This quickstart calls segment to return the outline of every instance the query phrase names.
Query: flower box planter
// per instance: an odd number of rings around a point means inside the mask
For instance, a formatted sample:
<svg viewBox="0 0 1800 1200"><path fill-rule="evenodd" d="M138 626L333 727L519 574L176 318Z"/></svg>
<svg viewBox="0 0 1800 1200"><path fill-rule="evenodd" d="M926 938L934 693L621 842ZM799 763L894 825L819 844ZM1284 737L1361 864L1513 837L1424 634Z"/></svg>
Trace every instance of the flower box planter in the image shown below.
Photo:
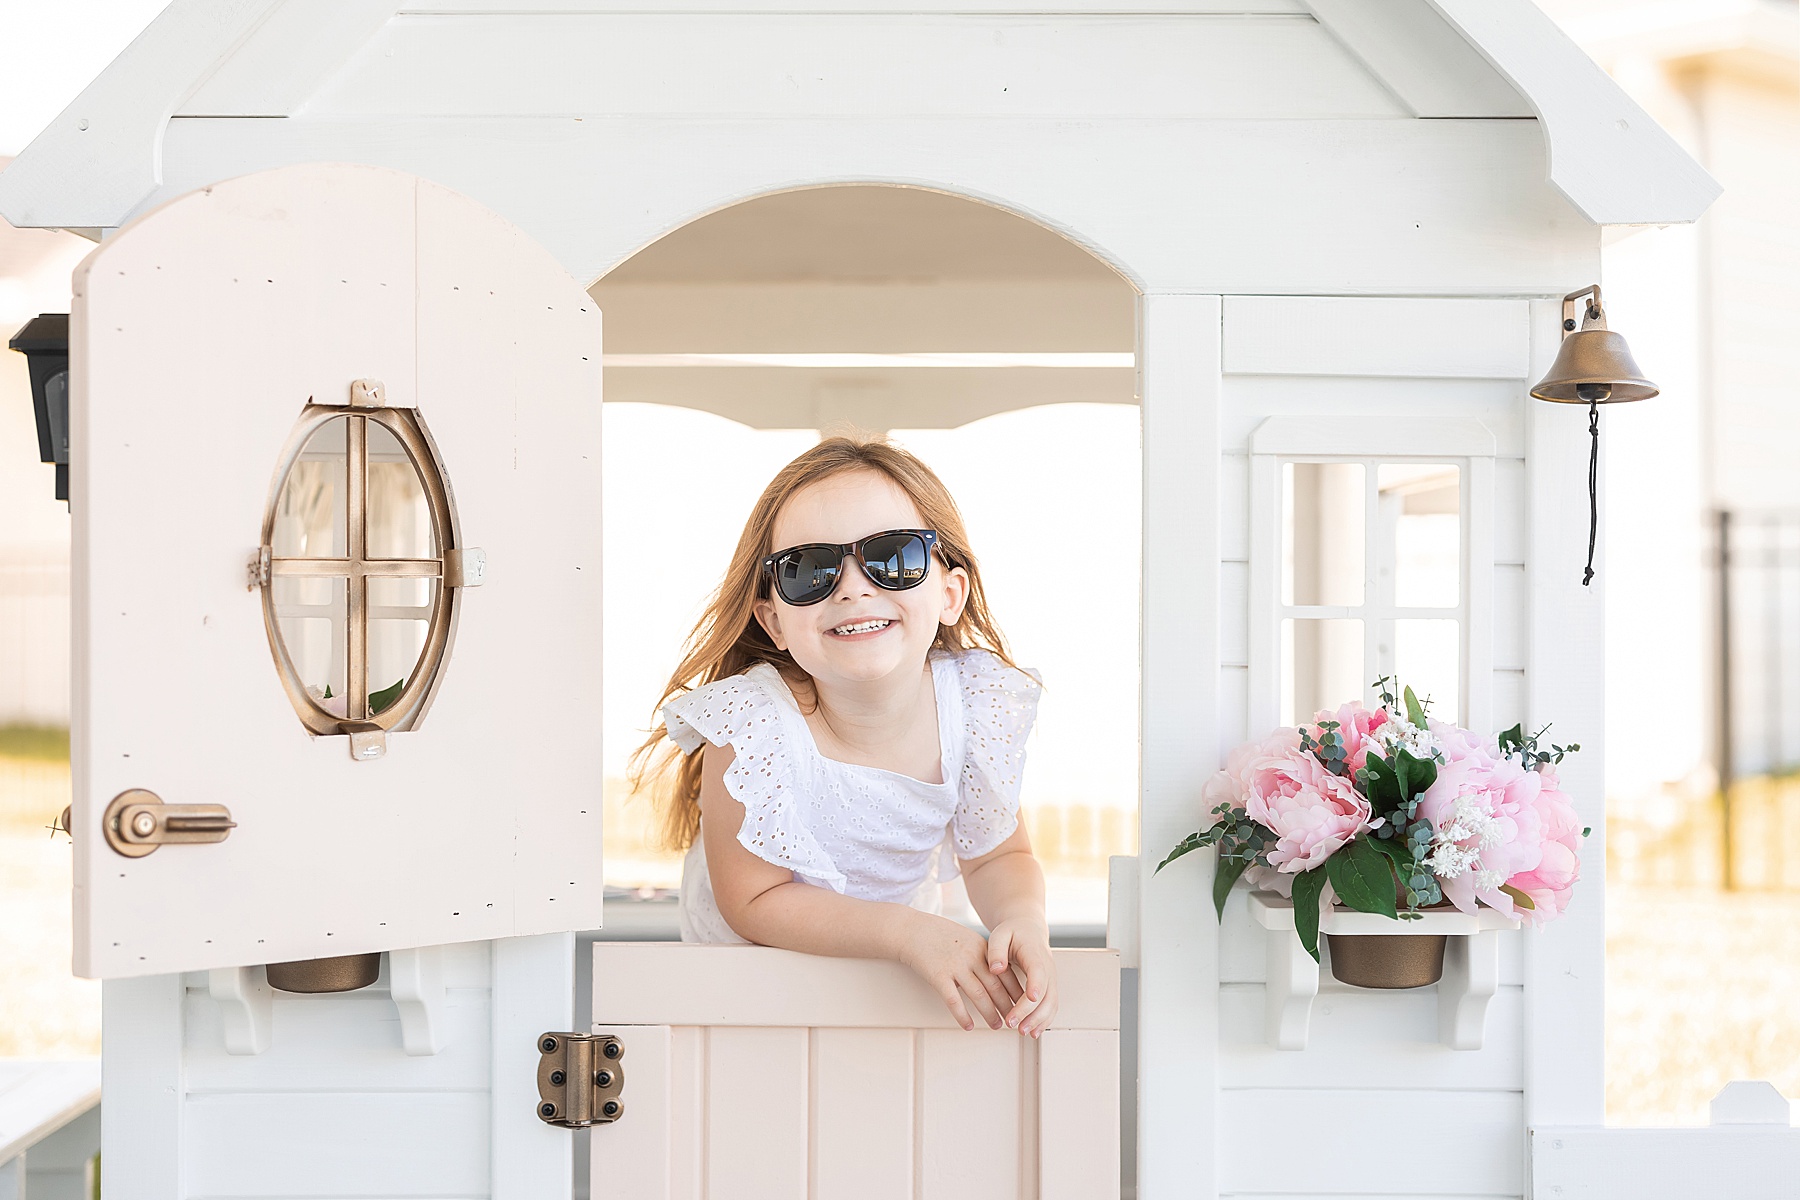
<svg viewBox="0 0 1800 1200"><path fill-rule="evenodd" d="M1418 920L1400 922L1375 914L1338 910L1322 917L1321 932L1331 938L1446 936L1442 978L1436 984L1439 1001L1439 1041L1453 1050L1478 1050L1483 1045L1487 1007L1499 985L1499 940L1501 931L1518 927L1518 922L1490 909L1469 915L1453 909L1424 912ZM1313 1001L1319 993L1320 965L1304 949L1295 931L1292 902L1272 892L1252 891L1248 897L1251 920L1264 931L1266 960L1266 1035L1269 1043L1285 1051L1306 1049Z"/></svg>

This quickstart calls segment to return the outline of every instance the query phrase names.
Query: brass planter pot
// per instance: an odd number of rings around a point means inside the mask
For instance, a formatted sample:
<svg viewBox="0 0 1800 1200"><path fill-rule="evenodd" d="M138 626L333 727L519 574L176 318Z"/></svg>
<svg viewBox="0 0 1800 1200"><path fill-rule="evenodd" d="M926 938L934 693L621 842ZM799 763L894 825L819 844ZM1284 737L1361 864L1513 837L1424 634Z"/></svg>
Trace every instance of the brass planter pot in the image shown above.
<svg viewBox="0 0 1800 1200"><path fill-rule="evenodd" d="M374 983L380 973L380 952L270 964L266 965L267 981L272 988L289 992L310 994L344 992L360 989Z"/></svg>
<svg viewBox="0 0 1800 1200"><path fill-rule="evenodd" d="M1383 935L1356 935L1326 934L1331 972L1338 981L1357 987L1377 989L1410 989L1439 982L1443 974L1447 935L1415 934Z"/></svg>

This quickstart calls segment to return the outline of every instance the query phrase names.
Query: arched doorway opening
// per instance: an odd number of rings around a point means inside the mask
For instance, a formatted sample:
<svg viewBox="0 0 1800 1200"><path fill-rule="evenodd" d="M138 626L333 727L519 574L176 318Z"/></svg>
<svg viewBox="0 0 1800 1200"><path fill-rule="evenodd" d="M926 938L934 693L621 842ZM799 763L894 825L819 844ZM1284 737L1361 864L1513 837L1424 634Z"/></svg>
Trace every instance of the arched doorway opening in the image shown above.
<svg viewBox="0 0 1800 1200"><path fill-rule="evenodd" d="M980 202L918 188L847 184L779 193L732 205L683 226L628 259L589 289L605 316L607 880L616 895L650 902L617 906L619 922L655 937L674 928L663 900L679 881L679 858L653 846L648 803L629 794L624 769L702 602L722 571L755 497L776 469L824 433L848 427L887 433L938 470L964 509L997 613L1021 662L1041 669L1048 686L1026 773L1024 817L1051 882L1050 919L1071 937L1098 938L1106 918L1106 857L1136 852L1140 453L1134 365L1136 290L1095 255L1034 221ZM1045 588L1043 565L1080 561L1075 583ZM659 588L646 590L638 563L659 560ZM663 569L670 544L683 552Z"/></svg>

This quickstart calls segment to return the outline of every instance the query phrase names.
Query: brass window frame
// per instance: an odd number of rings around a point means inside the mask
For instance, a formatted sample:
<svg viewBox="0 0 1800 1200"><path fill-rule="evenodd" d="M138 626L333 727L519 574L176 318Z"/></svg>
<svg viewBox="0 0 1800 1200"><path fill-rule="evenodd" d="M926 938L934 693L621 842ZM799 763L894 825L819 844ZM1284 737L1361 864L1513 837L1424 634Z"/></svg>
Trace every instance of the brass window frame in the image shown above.
<svg viewBox="0 0 1800 1200"><path fill-rule="evenodd" d="M303 725L314 735L324 736L411 729L418 725L447 661L459 588L451 586L447 564L459 545L457 516L443 467L421 415L413 409L359 405L343 406L307 404L281 454L262 524L260 554L269 567L261 589L265 627L284 690ZM286 484L309 439L333 420L346 420L345 557L273 557L273 530ZM275 577L343 578L346 582L345 714L341 717L326 710L308 691L282 637L274 597ZM367 553L368 487L368 424L372 420L388 430L407 453L426 499L438 555L430 558L371 558ZM369 626L368 581L377 578L425 578L438 580L424 646L416 665L398 697L378 714L370 714L367 672Z"/></svg>

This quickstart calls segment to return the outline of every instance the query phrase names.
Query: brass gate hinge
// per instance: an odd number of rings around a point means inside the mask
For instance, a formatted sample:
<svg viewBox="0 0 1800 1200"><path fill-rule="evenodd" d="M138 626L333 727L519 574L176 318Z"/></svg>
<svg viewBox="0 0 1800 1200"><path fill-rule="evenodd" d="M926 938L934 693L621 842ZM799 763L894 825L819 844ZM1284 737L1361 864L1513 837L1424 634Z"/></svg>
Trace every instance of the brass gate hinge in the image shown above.
<svg viewBox="0 0 1800 1200"><path fill-rule="evenodd" d="M625 1079L620 1063L625 1049L617 1036L554 1032L541 1034L536 1043L540 1056L538 1071L539 1104L536 1113L544 1123L569 1128L583 1128L617 1121L624 1111L620 1097Z"/></svg>

